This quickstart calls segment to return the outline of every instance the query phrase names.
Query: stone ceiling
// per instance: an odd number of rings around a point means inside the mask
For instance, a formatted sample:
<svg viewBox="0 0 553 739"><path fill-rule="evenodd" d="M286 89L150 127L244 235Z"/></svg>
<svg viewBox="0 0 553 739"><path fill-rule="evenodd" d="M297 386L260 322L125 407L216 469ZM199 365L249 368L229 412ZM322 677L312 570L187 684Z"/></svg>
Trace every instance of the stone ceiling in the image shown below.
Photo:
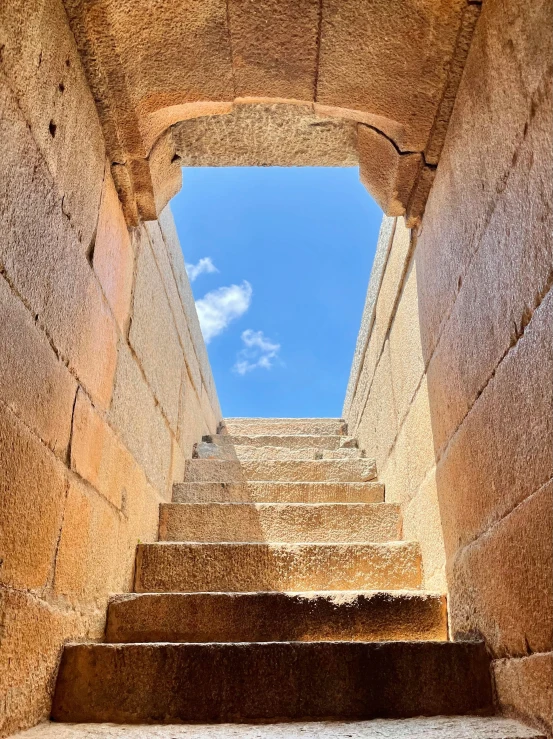
<svg viewBox="0 0 553 739"><path fill-rule="evenodd" d="M181 162L200 156L183 149L193 144L205 153L208 147L201 137L210 135L212 152L228 143L244 146L238 134L229 136L229 124L194 123L171 128L173 124L201 116L234 115L244 127L260 132L264 123L289 116L290 136L298 135L298 157L306 156L303 144L307 116L322 116L327 127L329 118L346 119L333 133L349 147L351 126L363 126L359 139L362 179L389 215L405 214L419 217L439 156L479 8L473 0L212 0L64 0L102 121L115 179L129 221L155 217L178 183ZM268 112L265 103L297 104L297 114ZM252 109L246 114L239 106L243 103L258 103L259 124L254 124ZM253 142L264 158L272 132ZM220 164L247 155L221 152ZM313 138L321 146L325 135Z"/></svg>

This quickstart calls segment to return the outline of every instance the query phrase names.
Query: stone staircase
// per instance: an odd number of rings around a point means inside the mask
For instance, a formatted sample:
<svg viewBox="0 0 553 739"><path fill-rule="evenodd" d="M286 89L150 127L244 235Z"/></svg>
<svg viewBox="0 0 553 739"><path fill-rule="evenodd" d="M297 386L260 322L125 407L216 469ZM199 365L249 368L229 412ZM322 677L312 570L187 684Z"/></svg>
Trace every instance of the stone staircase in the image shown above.
<svg viewBox="0 0 553 739"><path fill-rule="evenodd" d="M445 595L423 591L419 544L402 540L399 508L384 501L384 487L377 480L375 464L360 451L342 421L330 419L230 419L220 435L205 438L187 464L184 482L174 486L173 502L161 506L158 543L137 545L135 593L114 597L109 604L105 643L70 644L63 653L51 717L66 722L165 723L389 718L490 713L492 698L488 658L483 643L448 641Z"/></svg>

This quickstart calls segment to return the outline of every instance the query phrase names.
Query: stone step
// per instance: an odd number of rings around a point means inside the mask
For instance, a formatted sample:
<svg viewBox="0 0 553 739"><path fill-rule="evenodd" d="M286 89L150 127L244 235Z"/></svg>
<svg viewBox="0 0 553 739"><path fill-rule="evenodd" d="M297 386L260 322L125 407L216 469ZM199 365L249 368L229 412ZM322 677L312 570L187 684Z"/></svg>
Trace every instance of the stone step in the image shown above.
<svg viewBox="0 0 553 739"><path fill-rule="evenodd" d="M384 503L368 504L320 503L316 504L294 503L197 503L188 504L174 503L160 505L160 518L159 537L160 541L241 542L374 542L396 541L401 538L401 526L399 506Z"/></svg>
<svg viewBox="0 0 553 739"><path fill-rule="evenodd" d="M357 441L352 437L340 435L277 434L266 435L262 434L236 435L217 434L203 437L204 442L217 444L222 446L279 447L292 449L305 448L312 448L322 450L336 450L342 448L357 448Z"/></svg>
<svg viewBox="0 0 553 739"><path fill-rule="evenodd" d="M276 435L295 435L299 434L308 435L347 435L347 424L343 419L321 418L226 418L223 422L223 432L232 435L248 435L253 434Z"/></svg>
<svg viewBox="0 0 553 739"><path fill-rule="evenodd" d="M243 462L211 459L192 459L186 461L184 482L223 482L227 483L253 481L290 481L300 482L319 481L364 482L374 480L376 476L376 465L373 459L340 460L272 461L263 460Z"/></svg>
<svg viewBox="0 0 553 739"><path fill-rule="evenodd" d="M127 724L97 723L65 724L53 722L42 723L31 729L16 735L12 739L332 739L430 739L512 739L547 739L546 734L537 729L525 726L514 720L492 716L438 716L403 719L375 719L368 721L335 721L240 724L239 728L226 724L147 724Z"/></svg>
<svg viewBox="0 0 553 739"><path fill-rule="evenodd" d="M262 447L245 445L237 445L223 444L203 441L195 445L193 457L199 459L214 459L232 461L282 460L288 461L293 460L305 461L312 460L355 459L363 458L364 454L357 448L320 449L308 447L290 449L286 447L274 446L266 446Z"/></svg>
<svg viewBox="0 0 553 739"><path fill-rule="evenodd" d="M444 595L423 592L327 591L328 592L214 593L133 594L116 597L109 602L105 641L114 643L137 642L257 642L280 641L336 641L447 640L446 599Z"/></svg>
<svg viewBox="0 0 553 739"><path fill-rule="evenodd" d="M238 722L276 720L405 717L425 715L451 715L491 711L492 699L489 658L483 643L419 642L302 642L178 644L174 643L128 644L76 644L66 646L63 653L52 709L52 719L63 722Z"/></svg>
<svg viewBox="0 0 553 739"><path fill-rule="evenodd" d="M358 483L328 482L257 482L235 483L204 482L206 483L181 483L173 485L173 502L178 503L207 502L257 502L322 503L326 502L347 503L375 503L384 501L384 485L378 482Z"/></svg>
<svg viewBox="0 0 553 739"><path fill-rule="evenodd" d="M226 592L330 590L389 590L418 589L421 584L421 560L419 544L412 542L397 542L380 544L313 544L217 543L159 543L139 544L137 550L135 592L195 592L218 591Z"/></svg>
<svg viewBox="0 0 553 739"><path fill-rule="evenodd" d="M245 445L239 445L234 448L235 458L242 462L248 461L269 460L277 461L278 460L288 461L295 460L299 461L318 460L333 460L356 459L364 458L361 450L354 448L347 448L332 450L317 449L308 447L295 449L290 449L283 447L252 447Z"/></svg>

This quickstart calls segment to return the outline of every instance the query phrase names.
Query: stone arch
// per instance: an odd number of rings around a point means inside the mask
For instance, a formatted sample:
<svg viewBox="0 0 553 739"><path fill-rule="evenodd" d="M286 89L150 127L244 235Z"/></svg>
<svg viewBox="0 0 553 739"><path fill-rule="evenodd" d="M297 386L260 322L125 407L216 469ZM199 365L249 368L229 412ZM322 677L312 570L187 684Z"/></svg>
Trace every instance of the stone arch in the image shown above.
<svg viewBox="0 0 553 739"><path fill-rule="evenodd" d="M115 181L129 223L155 218L179 185L179 156L173 142L173 126L196 117L228 115L238 106L271 104L310 106L316 116L354 121L357 127L358 147L362 180L387 215L405 215L411 225L420 219L438 160L480 5L468 0L392 0L392 4L353 0L194 0L190 2L165 2L105 0L65 0L66 8L100 113Z"/></svg>

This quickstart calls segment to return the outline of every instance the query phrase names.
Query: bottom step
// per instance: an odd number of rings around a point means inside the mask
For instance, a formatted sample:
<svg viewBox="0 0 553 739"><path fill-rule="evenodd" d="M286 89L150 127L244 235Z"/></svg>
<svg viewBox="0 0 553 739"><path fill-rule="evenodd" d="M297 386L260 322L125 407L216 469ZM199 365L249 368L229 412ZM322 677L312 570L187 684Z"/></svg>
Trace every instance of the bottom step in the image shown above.
<svg viewBox="0 0 553 739"><path fill-rule="evenodd" d="M284 643L182 644L163 643L114 645L108 644L77 644L67 646L63 652L51 717L56 721L133 723L142 722L169 723L173 721L228 722L322 719L400 718L421 715L452 715L491 711L492 698L488 657L483 643L421 642L285 642Z"/></svg>
<svg viewBox="0 0 553 739"><path fill-rule="evenodd" d="M187 726L183 725L143 725L83 724L77 725L43 724L18 735L12 739L430 739L520 739L546 739L546 735L512 720L492 717L435 717L400 720L377 720L358 722L337 722L240 725L240 727L228 724Z"/></svg>

